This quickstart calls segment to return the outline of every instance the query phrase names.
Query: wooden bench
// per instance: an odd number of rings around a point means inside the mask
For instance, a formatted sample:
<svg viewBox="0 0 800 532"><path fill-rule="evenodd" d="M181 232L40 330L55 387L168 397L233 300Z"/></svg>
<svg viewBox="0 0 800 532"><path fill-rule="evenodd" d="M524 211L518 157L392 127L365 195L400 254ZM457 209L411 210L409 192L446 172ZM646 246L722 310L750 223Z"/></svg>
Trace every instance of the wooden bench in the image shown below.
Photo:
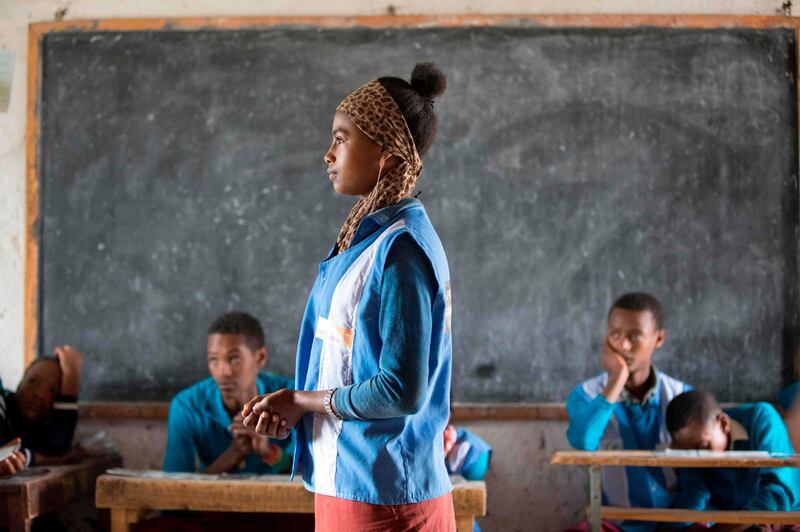
<svg viewBox="0 0 800 532"><path fill-rule="evenodd" d="M763 456L751 456L734 453L696 453L674 454L652 451L558 451L553 454L551 464L588 466L590 478L589 486L590 498L589 520L591 532L600 532L603 518L621 520L629 519L656 522L712 522L731 524L800 524L800 512L730 511L713 510L697 511L678 509L650 508L633 508L602 506L601 475L601 468L605 466L621 466L715 468L722 467L727 468L800 467L800 457L794 455L785 457Z"/></svg>
<svg viewBox="0 0 800 532"><path fill-rule="evenodd" d="M269 475L259 476L170 474L158 471L125 471L120 474L104 474L97 479L96 490L96 507L111 509L112 532L127 532L131 524L135 523L151 510L177 510L245 512L314 513L314 495L305 489L301 480L290 481L287 475ZM460 477L451 477L453 484L453 500L458 532L472 532L474 518L486 515L486 488L484 482L467 481Z"/></svg>
<svg viewBox="0 0 800 532"><path fill-rule="evenodd" d="M61 509L84 494L90 493L95 483L95 479L109 468L118 467L122 461L118 455L90 457L76 464L57 466L39 466L30 468L14 476L0 478L0 522L7 523L10 532L29 531L33 519L41 514Z"/></svg>

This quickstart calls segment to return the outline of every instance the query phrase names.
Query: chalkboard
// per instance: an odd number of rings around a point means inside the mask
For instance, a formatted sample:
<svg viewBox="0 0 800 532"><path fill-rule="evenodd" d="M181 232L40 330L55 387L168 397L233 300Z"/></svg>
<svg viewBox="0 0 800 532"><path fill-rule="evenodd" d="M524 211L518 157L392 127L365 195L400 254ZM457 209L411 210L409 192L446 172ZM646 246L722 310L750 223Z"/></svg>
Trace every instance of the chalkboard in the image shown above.
<svg viewBox="0 0 800 532"><path fill-rule="evenodd" d="M327 253L354 199L334 196L322 165L334 109L346 93L381 74L407 77L417 61L435 61L449 76L449 90L436 104L441 128L417 188L448 253L453 282L454 363L453 384L455 400L487 402L562 401L575 383L599 372L599 351L609 304L624 291L647 290L664 302L669 338L654 360L661 369L732 401L772 399L789 374L798 318L798 230L796 60L794 31L779 29L553 29L519 26L487 28L325 29L309 27L277 27L245 30L62 32L43 38L39 149L40 349L67 342L86 351L82 398L97 400L167 400L178 390L205 376L205 331L212 318L230 309L246 309L262 320L267 333L271 370L292 375L299 322L319 262Z"/></svg>

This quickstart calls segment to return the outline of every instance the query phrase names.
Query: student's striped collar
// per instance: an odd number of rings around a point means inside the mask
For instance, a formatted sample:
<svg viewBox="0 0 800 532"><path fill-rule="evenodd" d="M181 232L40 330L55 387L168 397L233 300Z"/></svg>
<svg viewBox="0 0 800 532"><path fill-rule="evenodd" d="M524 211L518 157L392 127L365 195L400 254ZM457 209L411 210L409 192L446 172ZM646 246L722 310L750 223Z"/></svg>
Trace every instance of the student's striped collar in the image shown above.
<svg viewBox="0 0 800 532"><path fill-rule="evenodd" d="M645 408L655 396L658 388L658 377L656 368L651 366L651 372L648 378L648 388L641 401L630 393L627 388L624 387L620 395L619 402L627 402L635 404L640 404Z"/></svg>

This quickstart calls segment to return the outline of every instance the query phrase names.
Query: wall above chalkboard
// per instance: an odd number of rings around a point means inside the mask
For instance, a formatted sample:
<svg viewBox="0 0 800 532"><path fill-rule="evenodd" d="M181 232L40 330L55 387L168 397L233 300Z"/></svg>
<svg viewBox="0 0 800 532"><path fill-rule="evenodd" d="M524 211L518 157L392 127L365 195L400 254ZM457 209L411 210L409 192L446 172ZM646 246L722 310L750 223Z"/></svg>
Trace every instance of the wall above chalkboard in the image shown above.
<svg viewBox="0 0 800 532"><path fill-rule="evenodd" d="M434 61L449 75L449 89L436 105L441 127L417 187L448 253L453 280L454 322L454 396L460 401L562 401L573 384L599 371L599 345L609 304L624 290L647 290L665 305L669 338L655 362L669 372L730 401L772 398L791 370L790 357L797 330L797 33L781 18L729 19L766 27L723 27L722 19L694 17L682 28L537 27L538 21L503 17L411 19L320 19L207 21L188 24L160 21L113 21L33 26L30 125L29 226L27 313L29 352L68 342L86 351L82 397L95 400L166 400L177 390L205 376L204 331L215 316L230 309L250 310L265 323L273 371L292 374L299 319L319 261L326 254L353 200L334 196L321 166L333 112L341 98L366 80L387 74L407 77L416 61ZM673 24L675 18L618 17L615 26ZM574 25L607 25L609 18L576 17Z"/></svg>

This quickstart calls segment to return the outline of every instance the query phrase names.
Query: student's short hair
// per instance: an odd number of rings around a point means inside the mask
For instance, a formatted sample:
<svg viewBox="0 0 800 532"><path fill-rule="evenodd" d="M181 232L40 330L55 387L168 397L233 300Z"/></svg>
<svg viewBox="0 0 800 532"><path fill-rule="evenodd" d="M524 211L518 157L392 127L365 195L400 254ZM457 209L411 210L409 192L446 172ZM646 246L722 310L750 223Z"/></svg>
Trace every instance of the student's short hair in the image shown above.
<svg viewBox="0 0 800 532"><path fill-rule="evenodd" d="M44 362L48 362L55 363L60 371L60 364L59 359L55 356L42 356L34 359L26 369L24 373L27 373L30 369L39 364Z"/></svg>
<svg viewBox="0 0 800 532"><path fill-rule="evenodd" d="M262 327L258 320L248 313L242 312L229 312L215 319L208 330L208 335L217 334L231 334L244 336L245 342L250 349L254 351L259 349L265 345L265 335Z"/></svg>
<svg viewBox="0 0 800 532"><path fill-rule="evenodd" d="M636 311L649 311L654 319L657 329L664 329L663 313L661 305L655 297L649 294L642 292L627 293L621 296L614 302L609 311L609 317L614 308Z"/></svg>
<svg viewBox="0 0 800 532"><path fill-rule="evenodd" d="M692 390L678 395L672 399L667 408L665 419L667 427L670 433L673 434L679 431L689 424L696 422L704 423L709 421L721 410L715 398L711 393L697 390Z"/></svg>

